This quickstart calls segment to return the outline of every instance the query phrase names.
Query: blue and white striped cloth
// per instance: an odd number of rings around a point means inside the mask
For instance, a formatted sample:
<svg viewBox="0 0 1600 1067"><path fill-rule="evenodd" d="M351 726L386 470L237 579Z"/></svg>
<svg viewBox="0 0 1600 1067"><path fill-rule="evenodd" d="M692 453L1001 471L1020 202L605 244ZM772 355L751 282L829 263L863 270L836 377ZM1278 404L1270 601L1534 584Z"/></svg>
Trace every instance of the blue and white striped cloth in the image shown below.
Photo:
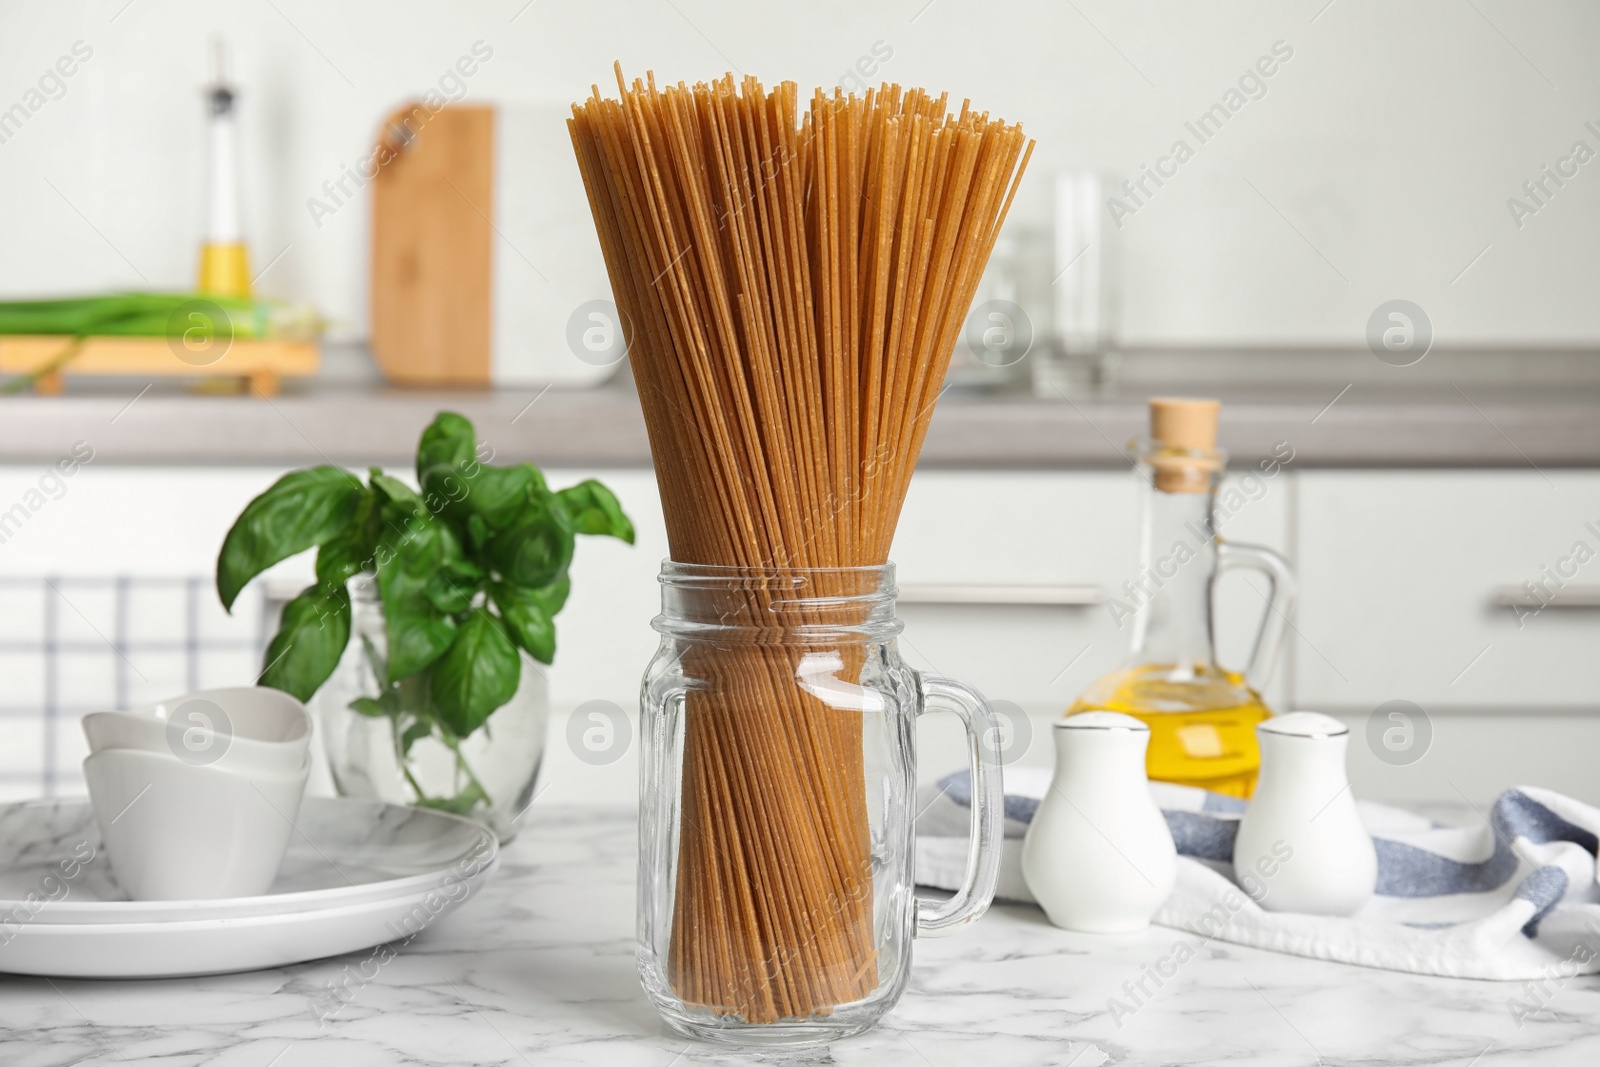
<svg viewBox="0 0 1600 1067"><path fill-rule="evenodd" d="M1393 807L1358 801L1361 817L1375 840L1379 870L1376 896L1352 918L1268 912L1260 907L1234 881L1230 855L1244 801L1187 787L1151 783L1180 853L1175 889L1154 922L1203 936L1298 955L1423 974L1499 980L1545 979L1600 972L1600 889L1597 885L1597 854L1600 850L1600 809L1534 786L1507 790L1473 827L1449 827ZM970 789L965 771L923 790L917 827L917 881L934 888L959 886L966 864ZM1006 772L1006 839L998 898L1031 902L1020 863L1022 839L1051 778L1047 768L1009 768Z"/></svg>

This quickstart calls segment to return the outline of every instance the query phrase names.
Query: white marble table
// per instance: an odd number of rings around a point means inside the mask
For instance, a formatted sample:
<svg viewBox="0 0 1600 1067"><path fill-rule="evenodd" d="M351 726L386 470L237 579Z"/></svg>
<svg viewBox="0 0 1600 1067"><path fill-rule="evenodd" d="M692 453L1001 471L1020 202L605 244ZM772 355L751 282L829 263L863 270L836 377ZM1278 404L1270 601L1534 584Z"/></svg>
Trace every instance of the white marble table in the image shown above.
<svg viewBox="0 0 1600 1067"><path fill-rule="evenodd" d="M64 1067L76 1064L160 1064L166 1067L362 1067L399 1064L585 1064L652 1067L697 1063L825 1063L921 1067L1134 1064L1600 1064L1600 978L1581 978L1547 992L1548 1009L1519 1028L1506 1006L1518 988L1491 983L1418 977L1293 958L1212 942L1168 980L1119 1026L1107 1004L1186 934L1161 928L1127 938L1098 938L1055 931L1032 907L998 906L964 935L918 942L910 990L878 1031L828 1048L796 1052L737 1053L688 1042L667 1030L640 992L634 968L634 837L632 815L591 809L535 808L491 886L461 911L436 924L386 963L367 952L273 971L189 980L89 982L0 977L0 1063L7 1067ZM315 1008L342 979L348 1002L319 1025Z"/></svg>

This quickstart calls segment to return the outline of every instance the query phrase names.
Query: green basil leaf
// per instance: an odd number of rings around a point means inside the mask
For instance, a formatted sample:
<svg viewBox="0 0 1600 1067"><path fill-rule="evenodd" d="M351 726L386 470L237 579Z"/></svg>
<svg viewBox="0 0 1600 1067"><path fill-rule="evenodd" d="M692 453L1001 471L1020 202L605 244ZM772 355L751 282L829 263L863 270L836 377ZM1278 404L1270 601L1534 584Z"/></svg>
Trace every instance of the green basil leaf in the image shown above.
<svg viewBox="0 0 1600 1067"><path fill-rule="evenodd" d="M398 508L390 508L385 515L385 524L379 537L376 555L381 576L386 562L399 565L410 575L426 578L441 567L458 563L463 559L460 541L451 525L438 519L420 507L416 512L404 513Z"/></svg>
<svg viewBox="0 0 1600 1067"><path fill-rule="evenodd" d="M564 572L556 581L542 588L527 590L528 594L536 598L547 614L553 619L562 609L570 593L570 576Z"/></svg>
<svg viewBox="0 0 1600 1067"><path fill-rule="evenodd" d="M366 697L361 697L353 700L347 705L349 709L370 717L381 717L386 715L387 711L377 699Z"/></svg>
<svg viewBox="0 0 1600 1067"><path fill-rule="evenodd" d="M389 677L392 682L405 679L425 669L442 655L454 640L457 627L453 618L434 609L423 599L423 610L410 610L404 601L391 605L386 596L385 603Z"/></svg>
<svg viewBox="0 0 1600 1067"><path fill-rule="evenodd" d="M410 613L388 610L386 604L386 624L389 659L389 675L391 680L400 680L422 671L441 656L455 638L456 622L451 616L433 611L425 613Z"/></svg>
<svg viewBox="0 0 1600 1067"><path fill-rule="evenodd" d="M416 717L401 732L400 745L402 758L409 756L411 749L415 742L429 736L432 732L432 722L430 718Z"/></svg>
<svg viewBox="0 0 1600 1067"><path fill-rule="evenodd" d="M443 566L430 577L425 588L425 593L429 601L438 611L452 615L468 611L481 585L481 572L474 574L478 568L456 564Z"/></svg>
<svg viewBox="0 0 1600 1067"><path fill-rule="evenodd" d="M468 516L466 526L467 542L474 553L481 552L493 536L493 532L481 515L473 513Z"/></svg>
<svg viewBox="0 0 1600 1067"><path fill-rule="evenodd" d="M316 569L317 582L325 589L341 587L357 574L375 572L375 555L381 520L379 494L371 488L363 490L357 506L355 516L349 528L321 546L318 551Z"/></svg>
<svg viewBox="0 0 1600 1067"><path fill-rule="evenodd" d="M507 635L501 621L482 611L472 613L460 627L455 640L432 670L432 693L441 721L458 737L466 737L480 727L493 711L512 699L520 681L521 661L515 646Z"/></svg>
<svg viewBox="0 0 1600 1067"><path fill-rule="evenodd" d="M513 522L530 499L548 492L541 474L531 463L525 463L512 467L479 466L474 474L461 482L464 493L457 506L480 516L491 529L501 529Z"/></svg>
<svg viewBox="0 0 1600 1067"><path fill-rule="evenodd" d="M351 605L344 590L327 591L313 587L288 602L284 609L279 629L267 648L264 669L258 684L287 692L303 702L309 699L332 673L339 662L349 641L351 625Z"/></svg>
<svg viewBox="0 0 1600 1067"><path fill-rule="evenodd" d="M224 607L230 610L240 591L254 577L280 561L328 541L347 529L354 518L364 489L354 475L333 466L324 466L287 474L248 504L227 534L217 560L216 587Z"/></svg>
<svg viewBox="0 0 1600 1067"><path fill-rule="evenodd" d="M460 546L448 524L427 516L425 512L384 530L376 555L379 585L387 632L387 681L395 682L421 671L443 654L456 636L456 623L450 614L441 612L427 596L430 581L439 568L460 559Z"/></svg>
<svg viewBox="0 0 1600 1067"><path fill-rule="evenodd" d="M481 583L486 576L486 572L476 562L463 558L445 564L445 569L450 573L452 577L466 582Z"/></svg>
<svg viewBox="0 0 1600 1067"><path fill-rule="evenodd" d="M574 535L564 508L554 502L553 496L530 499L509 526L494 535L486 547L486 555L491 566L505 582L513 585L536 588L548 585L560 577L570 564L574 549Z"/></svg>
<svg viewBox="0 0 1600 1067"><path fill-rule="evenodd" d="M569 516L572 528L579 534L612 536L632 545L635 539L635 529L612 492L597 480L590 479L560 491L556 495Z"/></svg>
<svg viewBox="0 0 1600 1067"><path fill-rule="evenodd" d="M540 592L500 585L491 588L491 596L512 639L538 661L548 664L553 661L556 645L556 635L552 612L547 611Z"/></svg>
<svg viewBox="0 0 1600 1067"><path fill-rule="evenodd" d="M474 426L467 418L455 413L446 411L438 413L433 421L424 431L419 442L416 466L418 483L426 493L439 492L441 484L453 473L458 476L471 469L475 463L476 440Z"/></svg>
<svg viewBox="0 0 1600 1067"><path fill-rule="evenodd" d="M400 511L407 514L420 515L428 513L420 496L413 490L402 482L373 468L370 474L370 479L374 488L380 492L392 503L399 506Z"/></svg>

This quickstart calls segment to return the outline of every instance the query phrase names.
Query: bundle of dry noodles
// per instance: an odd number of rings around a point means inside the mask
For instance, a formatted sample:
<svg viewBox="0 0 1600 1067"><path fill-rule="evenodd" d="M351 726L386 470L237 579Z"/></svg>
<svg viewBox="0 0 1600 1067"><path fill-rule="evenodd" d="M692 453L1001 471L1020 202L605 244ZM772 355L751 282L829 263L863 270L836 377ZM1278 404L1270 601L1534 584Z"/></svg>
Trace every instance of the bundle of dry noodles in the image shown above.
<svg viewBox="0 0 1600 1067"><path fill-rule="evenodd" d="M626 336L646 419L674 561L778 570L885 563L903 499L965 315L1032 147L1017 126L893 85L859 96L816 92L801 115L793 82L767 92L754 78L658 89L653 79L627 86L618 67L619 100L593 96L575 108L569 125ZM831 708L795 684L796 653L778 643L707 657L693 668L706 684L690 693L686 710L678 865L668 970L673 989L685 1002L755 1022L819 1015L871 993L878 985L860 711Z"/></svg>

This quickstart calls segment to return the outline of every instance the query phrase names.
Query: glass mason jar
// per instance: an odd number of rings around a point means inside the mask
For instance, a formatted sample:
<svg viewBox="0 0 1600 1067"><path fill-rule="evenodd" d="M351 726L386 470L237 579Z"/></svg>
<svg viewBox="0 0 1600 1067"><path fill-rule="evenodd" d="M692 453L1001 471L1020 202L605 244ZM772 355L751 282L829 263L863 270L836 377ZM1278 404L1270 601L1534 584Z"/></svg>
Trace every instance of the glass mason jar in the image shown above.
<svg viewBox="0 0 1600 1067"><path fill-rule="evenodd" d="M990 903L999 868L1003 812L995 719L981 695L964 685L912 671L897 654L894 568L748 569L668 563L661 572L663 611L652 623L662 639L642 686L638 960L643 987L670 1026L688 1036L728 1044L810 1044L865 1031L896 1003L908 978L912 936L951 930L976 920ZM920 901L914 896L915 719L934 704L961 715L968 730L974 788L974 836L964 887L947 902Z"/></svg>
<svg viewBox="0 0 1600 1067"><path fill-rule="evenodd" d="M503 844L515 837L515 820L530 803L543 754L548 713L547 685L542 670L524 653L519 687L510 701L492 713L484 725L465 738L457 738L427 714L416 715L428 694L400 684L401 706L392 714L367 715L350 707L359 698L380 696L379 680L386 655L386 628L376 583L370 575L359 575L348 582L352 605L351 638L337 668L309 702L319 724L334 783L340 795L432 808L467 816L491 829Z"/></svg>

